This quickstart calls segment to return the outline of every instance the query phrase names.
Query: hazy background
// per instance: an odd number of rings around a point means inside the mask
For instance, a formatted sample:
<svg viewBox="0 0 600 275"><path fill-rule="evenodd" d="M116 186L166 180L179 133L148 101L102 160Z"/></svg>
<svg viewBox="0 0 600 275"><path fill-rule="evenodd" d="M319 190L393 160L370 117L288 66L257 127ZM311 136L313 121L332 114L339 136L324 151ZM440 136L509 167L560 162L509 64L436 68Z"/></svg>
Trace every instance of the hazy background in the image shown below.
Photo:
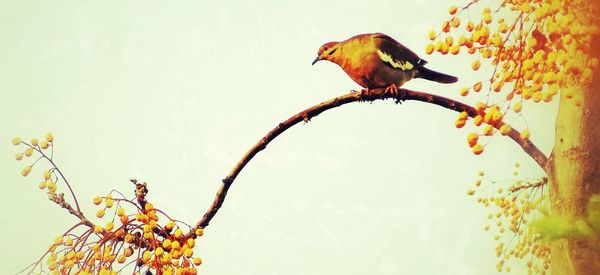
<svg viewBox="0 0 600 275"><path fill-rule="evenodd" d="M309 106L359 88L335 64L323 62L310 66L320 44L367 32L383 32L399 40L429 61L430 68L460 76L460 82L448 86L415 79L404 86L456 98L459 88L490 77L489 67L475 74L468 68L473 56L424 56L427 32L447 18L447 6L467 1L121 1L0 1L0 215L1 225L0 273L13 274L39 257L51 241L77 220L49 201L37 187L42 171L37 165L26 179L18 173L32 159L16 162L13 156L21 149L9 143L14 136L42 138L49 131L55 135L55 159L73 185L84 210L95 220L92 198L114 189L133 195L129 177L149 181L149 200L171 215L194 224L212 202L221 180L251 145L278 123ZM465 194L482 168L489 179L511 179L515 160L523 164L518 178L539 177L541 172L516 144L504 137L495 137L482 156L474 156L466 144L466 134L474 129L470 126L457 130L453 125L456 113L431 105L411 101L401 105L385 102L351 104L323 114L284 133L250 163L235 182L223 206L200 240L196 253L205 260L199 272L207 274L495 274L494 235L483 231L488 212ZM546 153L551 149L555 105L547 106L526 114L536 144ZM483 98L483 94L460 99L471 104ZM475 12L487 4L474 5Z"/></svg>

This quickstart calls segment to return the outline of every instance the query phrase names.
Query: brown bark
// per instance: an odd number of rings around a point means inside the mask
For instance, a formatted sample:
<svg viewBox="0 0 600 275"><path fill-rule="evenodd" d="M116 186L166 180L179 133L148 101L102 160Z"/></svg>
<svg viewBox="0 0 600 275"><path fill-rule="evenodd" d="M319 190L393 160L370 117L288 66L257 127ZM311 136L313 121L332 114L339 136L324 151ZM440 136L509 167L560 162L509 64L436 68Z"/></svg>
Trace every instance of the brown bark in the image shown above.
<svg viewBox="0 0 600 275"><path fill-rule="evenodd" d="M556 122L556 138L554 148L546 168L549 177L552 214L567 217L582 218L587 215L587 204L590 197L594 194L600 194L600 70L595 70L593 77L592 84L581 93L581 98L568 99L565 95L561 95L559 112ZM600 274L600 243L597 238L585 239L568 238L553 242L551 249L551 268L552 274L567 275L595 275ZM600 45L600 40L597 34L591 45ZM599 59L598 46L593 46L594 55ZM596 1L597 6L600 1Z"/></svg>

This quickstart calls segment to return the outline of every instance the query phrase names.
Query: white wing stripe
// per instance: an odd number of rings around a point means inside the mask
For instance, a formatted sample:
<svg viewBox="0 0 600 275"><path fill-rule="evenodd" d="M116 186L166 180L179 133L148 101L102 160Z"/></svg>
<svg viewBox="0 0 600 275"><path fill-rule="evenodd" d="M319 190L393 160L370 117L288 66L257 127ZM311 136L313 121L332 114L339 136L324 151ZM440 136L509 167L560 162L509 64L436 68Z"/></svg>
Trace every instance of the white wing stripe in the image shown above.
<svg viewBox="0 0 600 275"><path fill-rule="evenodd" d="M414 68L414 65L407 61L395 60L388 54L380 50L377 50L377 53L382 61L386 63L389 63L393 68L397 68L403 70L410 70Z"/></svg>

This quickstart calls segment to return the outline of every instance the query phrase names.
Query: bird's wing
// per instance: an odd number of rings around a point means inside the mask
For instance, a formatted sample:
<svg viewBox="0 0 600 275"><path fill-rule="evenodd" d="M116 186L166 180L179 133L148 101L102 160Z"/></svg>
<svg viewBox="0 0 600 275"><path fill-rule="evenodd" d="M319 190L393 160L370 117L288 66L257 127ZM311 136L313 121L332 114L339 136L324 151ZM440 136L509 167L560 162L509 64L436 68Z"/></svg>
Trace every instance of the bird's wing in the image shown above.
<svg viewBox="0 0 600 275"><path fill-rule="evenodd" d="M419 57L413 52L392 38L384 34L378 33L372 35L377 49L377 53L382 61L396 69L405 70L412 70L424 66L427 62Z"/></svg>

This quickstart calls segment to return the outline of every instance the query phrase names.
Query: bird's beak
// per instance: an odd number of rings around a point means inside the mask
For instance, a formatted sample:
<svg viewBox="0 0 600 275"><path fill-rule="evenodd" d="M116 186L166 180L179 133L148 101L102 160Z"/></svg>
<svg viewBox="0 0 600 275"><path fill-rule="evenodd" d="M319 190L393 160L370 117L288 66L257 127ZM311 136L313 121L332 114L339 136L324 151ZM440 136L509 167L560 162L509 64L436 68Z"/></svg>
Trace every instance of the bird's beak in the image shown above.
<svg viewBox="0 0 600 275"><path fill-rule="evenodd" d="M313 65L317 62L321 60L322 60L320 56L319 56L312 62L312 66Z"/></svg>

